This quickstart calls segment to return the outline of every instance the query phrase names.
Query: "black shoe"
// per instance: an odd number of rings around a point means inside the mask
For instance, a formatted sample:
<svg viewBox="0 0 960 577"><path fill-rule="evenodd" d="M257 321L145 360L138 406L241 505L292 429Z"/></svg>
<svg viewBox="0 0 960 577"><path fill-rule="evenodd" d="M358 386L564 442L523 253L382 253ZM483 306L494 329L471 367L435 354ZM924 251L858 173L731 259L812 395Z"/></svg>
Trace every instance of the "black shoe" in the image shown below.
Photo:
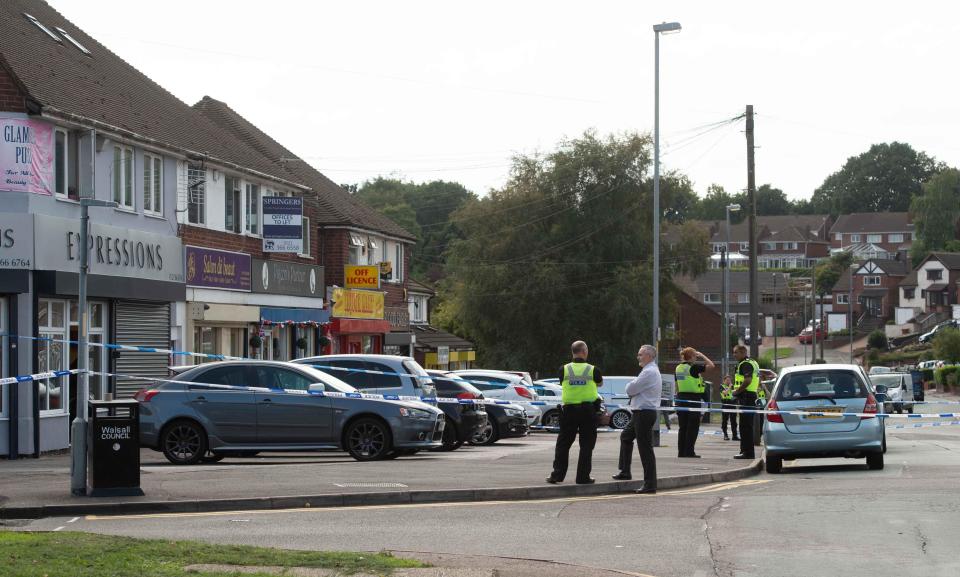
<svg viewBox="0 0 960 577"><path fill-rule="evenodd" d="M689 455L685 455L679 456L682 458L701 458L701 456L697 454L687 454Z"/></svg>
<svg viewBox="0 0 960 577"><path fill-rule="evenodd" d="M732 438L732 440L737 441L741 440L740 439L740 437L736 435L735 434Z"/></svg>
<svg viewBox="0 0 960 577"><path fill-rule="evenodd" d="M724 436L724 440L730 440L730 438L725 432Z"/></svg>
<svg viewBox="0 0 960 577"><path fill-rule="evenodd" d="M584 480L578 480L577 479L576 484L594 484L596 479L592 478L588 478Z"/></svg>
<svg viewBox="0 0 960 577"><path fill-rule="evenodd" d="M611 476L613 480L631 480L633 476L629 474L625 474L621 472L622 473L618 473Z"/></svg>
<svg viewBox="0 0 960 577"><path fill-rule="evenodd" d="M656 494L657 490L656 487L647 487L645 484L643 487L634 491L637 494Z"/></svg>
<svg viewBox="0 0 960 577"><path fill-rule="evenodd" d="M736 459L740 459L751 460L755 459L755 455L746 455L742 453L737 455L736 455L732 458Z"/></svg>
<svg viewBox="0 0 960 577"><path fill-rule="evenodd" d="M550 484L557 484L562 483L562 479L557 479L552 476L551 476L547 478L546 477L546 482Z"/></svg>

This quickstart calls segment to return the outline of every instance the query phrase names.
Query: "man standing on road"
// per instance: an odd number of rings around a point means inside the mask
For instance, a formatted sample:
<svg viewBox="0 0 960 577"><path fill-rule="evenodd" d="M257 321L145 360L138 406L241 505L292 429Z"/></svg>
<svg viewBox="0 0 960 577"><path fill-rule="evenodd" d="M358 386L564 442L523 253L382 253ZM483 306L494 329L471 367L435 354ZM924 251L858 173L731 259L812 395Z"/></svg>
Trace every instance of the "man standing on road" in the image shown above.
<svg viewBox="0 0 960 577"><path fill-rule="evenodd" d="M639 351L637 357L642 370L636 378L627 384L625 392L629 397L629 403L632 413L631 423L622 431L620 439L619 472L611 477L616 480L628 480L632 478L631 471L633 444L636 439L644 474L644 485L635 493L648 494L656 493L657 485L656 460L653 448L653 438L652 429L657 421L657 410L660 404L660 397L662 393L662 379L656 362L657 350L653 345L643 345Z"/></svg>
<svg viewBox="0 0 960 577"><path fill-rule="evenodd" d="M759 364L754 360L749 358L747 347L743 345L736 345L733 350L734 356L738 363L734 381L735 386L734 395L742 410L747 408L750 412L741 412L739 420L740 444L740 453L733 458L738 459L754 459L754 425L757 396L759 387Z"/></svg>
<svg viewBox="0 0 960 577"><path fill-rule="evenodd" d="M734 388L732 380L729 375L724 375L721 390L722 407L725 411L732 410L736 407L733 394ZM729 412L723 412L721 428L724 436L724 440L731 440L727 432L729 423L732 434L732 439L739 441L737 419L737 414Z"/></svg>
<svg viewBox="0 0 960 577"><path fill-rule="evenodd" d="M715 367L714 363L704 355L691 347L686 347L680 352L681 361L675 369L675 377L677 389L677 407L701 408L705 389L702 373ZM700 424L703 418L700 412L678 410L678 458L701 458L695 452L695 445L699 431Z"/></svg>
<svg viewBox="0 0 960 577"><path fill-rule="evenodd" d="M561 413L552 474L545 481L554 485L563 481L568 470L569 452L575 438L579 435L579 453L576 480L576 484L591 484L596 481L590 477L592 466L592 455L597 439L597 413L595 404L600 397L597 388L602 385L602 376L599 369L587 363L588 347L584 341L576 341L571 346L573 361L563 367L561 377L562 397Z"/></svg>

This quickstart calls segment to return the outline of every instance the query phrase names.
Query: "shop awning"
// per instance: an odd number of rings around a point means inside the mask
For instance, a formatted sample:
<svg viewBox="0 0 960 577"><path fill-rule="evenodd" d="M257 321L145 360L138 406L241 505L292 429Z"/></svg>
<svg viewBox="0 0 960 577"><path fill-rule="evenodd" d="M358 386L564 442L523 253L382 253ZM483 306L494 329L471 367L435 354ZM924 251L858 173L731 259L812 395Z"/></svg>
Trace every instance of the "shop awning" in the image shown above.
<svg viewBox="0 0 960 577"><path fill-rule="evenodd" d="M440 330L428 325L413 325L411 326L416 336L416 347L423 349L429 349L436 350L438 346L446 346L452 349L472 349L475 344L450 333Z"/></svg>
<svg viewBox="0 0 960 577"><path fill-rule="evenodd" d="M321 309L279 308L260 307L260 314L261 321L276 323L305 323L309 322L322 323L326 323L330 321L330 311Z"/></svg>

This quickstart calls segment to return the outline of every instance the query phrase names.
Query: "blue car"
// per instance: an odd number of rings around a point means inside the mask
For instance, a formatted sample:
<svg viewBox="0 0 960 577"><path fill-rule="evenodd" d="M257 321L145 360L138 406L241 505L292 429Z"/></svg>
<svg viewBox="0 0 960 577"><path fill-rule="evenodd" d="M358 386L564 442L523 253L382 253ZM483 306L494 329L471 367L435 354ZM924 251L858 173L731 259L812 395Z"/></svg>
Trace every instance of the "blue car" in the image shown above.
<svg viewBox="0 0 960 577"><path fill-rule="evenodd" d="M879 411L878 403L873 393L869 378L859 366L840 364L823 364L785 368L777 380L767 409L812 414L769 414L765 416L763 435L767 473L780 473L784 460L815 458L865 458L869 469L878 470L884 467L884 420L875 416ZM856 412L857 416L843 415Z"/></svg>

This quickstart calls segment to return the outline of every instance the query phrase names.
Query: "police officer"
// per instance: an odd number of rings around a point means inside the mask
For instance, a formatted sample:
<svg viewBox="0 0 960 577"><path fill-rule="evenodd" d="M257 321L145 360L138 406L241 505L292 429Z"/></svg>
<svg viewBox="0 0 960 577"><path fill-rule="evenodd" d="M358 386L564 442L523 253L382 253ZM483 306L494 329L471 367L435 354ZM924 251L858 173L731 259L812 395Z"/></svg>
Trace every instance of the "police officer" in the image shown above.
<svg viewBox="0 0 960 577"><path fill-rule="evenodd" d="M714 363L704 355L689 346L680 352L681 361L675 369L675 378L677 389L677 407L701 408L705 389L704 380L702 375L705 370L715 368ZM703 415L699 412L678 410L678 458L701 458L695 452L695 445L699 432L699 428Z"/></svg>
<svg viewBox="0 0 960 577"><path fill-rule="evenodd" d="M747 348L743 345L736 345L733 350L734 356L738 363L734 380L735 387L734 394L742 410L748 410L748 412L741 412L739 421L740 443L740 453L733 458L740 459L754 459L754 425L756 405L759 387L759 364L754 360L749 358Z"/></svg>
<svg viewBox="0 0 960 577"><path fill-rule="evenodd" d="M597 438L597 413L596 404L600 398L597 388L602 385L602 376L599 369L587 363L588 347L584 341L576 341L571 346L573 361L563 367L561 376L562 396L561 413L552 474L545 481L554 485L563 481L568 470L569 451L575 438L579 435L579 454L576 478L576 484L591 484L596 481L590 477L592 466L592 454Z"/></svg>
<svg viewBox="0 0 960 577"><path fill-rule="evenodd" d="M725 375L721 388L721 394L722 408L725 410L731 410L736 408L733 394L734 388L732 380L730 376ZM731 440L727 432L729 423L733 440L739 440L738 432L737 417L735 413L727 412L723 412L721 428L723 432L725 440Z"/></svg>

